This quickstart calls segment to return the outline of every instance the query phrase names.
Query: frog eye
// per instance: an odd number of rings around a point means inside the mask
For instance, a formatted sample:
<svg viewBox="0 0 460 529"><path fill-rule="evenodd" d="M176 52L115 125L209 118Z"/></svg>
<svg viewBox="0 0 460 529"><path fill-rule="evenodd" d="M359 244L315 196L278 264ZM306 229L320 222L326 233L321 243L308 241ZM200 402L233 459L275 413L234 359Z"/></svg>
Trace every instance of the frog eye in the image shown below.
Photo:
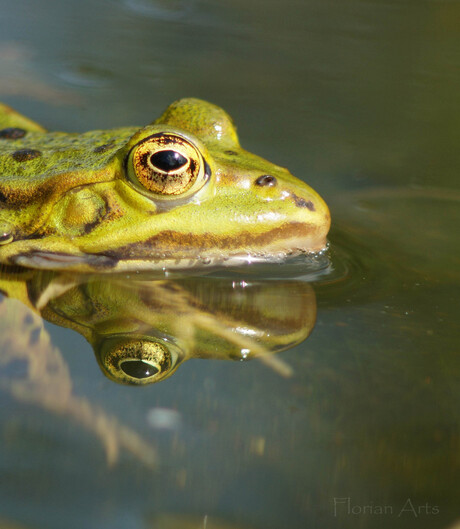
<svg viewBox="0 0 460 529"><path fill-rule="evenodd" d="M179 354L171 347L167 347L164 343L145 339L129 338L125 340L115 339L110 339L100 348L100 362L104 370L112 380L126 384L143 385L158 381L170 375L178 365Z"/></svg>
<svg viewBox="0 0 460 529"><path fill-rule="evenodd" d="M146 138L134 146L128 157L128 173L132 179L139 183L144 189L153 194L165 197L176 197L185 193L196 191L201 188L209 176L209 168L197 147L184 137L173 133L157 133Z"/></svg>

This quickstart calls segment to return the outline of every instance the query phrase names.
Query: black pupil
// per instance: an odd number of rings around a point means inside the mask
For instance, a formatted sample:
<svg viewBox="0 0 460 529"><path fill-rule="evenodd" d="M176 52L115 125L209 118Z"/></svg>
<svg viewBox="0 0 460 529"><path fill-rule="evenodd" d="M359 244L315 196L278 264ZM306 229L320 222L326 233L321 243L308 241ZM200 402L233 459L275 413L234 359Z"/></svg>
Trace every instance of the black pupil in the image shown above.
<svg viewBox="0 0 460 529"><path fill-rule="evenodd" d="M156 374L159 370L155 367L148 363L141 360L128 360L130 361L125 361L120 364L120 367L125 374L134 378L140 379L147 378Z"/></svg>
<svg viewBox="0 0 460 529"><path fill-rule="evenodd" d="M187 159L176 151L172 150L164 150L156 153L151 156L150 160L153 166L165 172L173 171L178 169L183 166L187 163Z"/></svg>

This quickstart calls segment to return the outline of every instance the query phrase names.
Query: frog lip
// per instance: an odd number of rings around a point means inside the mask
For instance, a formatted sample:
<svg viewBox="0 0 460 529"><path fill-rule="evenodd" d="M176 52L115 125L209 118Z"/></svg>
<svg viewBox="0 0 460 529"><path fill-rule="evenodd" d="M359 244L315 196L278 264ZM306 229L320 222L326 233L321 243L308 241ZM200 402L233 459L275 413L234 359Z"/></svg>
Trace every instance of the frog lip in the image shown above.
<svg viewBox="0 0 460 529"><path fill-rule="evenodd" d="M307 262L309 258L316 258L324 254L327 249L327 244L315 250L300 247L293 249L286 250L250 252L241 252L230 255L225 255L217 253L195 257L186 257L178 259L170 258L166 259L152 256L150 260L133 258L118 261L112 257L100 254L90 254L74 255L61 252L50 252L34 250L11 257L12 264L37 269L60 270L87 270L98 272L160 271L165 272L169 270L184 271L190 269L197 270L206 269L236 267L252 264L278 264L288 262L299 257L305 257Z"/></svg>
<svg viewBox="0 0 460 529"><path fill-rule="evenodd" d="M328 252L329 247L326 241L324 245L316 250L301 248L274 251L246 252L236 253L232 255L213 254L203 255L196 258L166 259L158 259L150 262L136 259L120 261L114 272L126 272L130 271L149 272L159 271L163 273L173 272L186 273L208 272L231 268L238 268L250 265L258 266L287 264L300 265L304 273L313 272L327 268L330 264Z"/></svg>
<svg viewBox="0 0 460 529"><path fill-rule="evenodd" d="M93 255L84 254L78 255L69 254L62 252L52 252L33 250L28 252L19 254L10 258L13 264L28 267L42 269L70 269L82 266L88 266L95 269L103 268L106 269L116 267L117 261L108 256L91 254Z"/></svg>

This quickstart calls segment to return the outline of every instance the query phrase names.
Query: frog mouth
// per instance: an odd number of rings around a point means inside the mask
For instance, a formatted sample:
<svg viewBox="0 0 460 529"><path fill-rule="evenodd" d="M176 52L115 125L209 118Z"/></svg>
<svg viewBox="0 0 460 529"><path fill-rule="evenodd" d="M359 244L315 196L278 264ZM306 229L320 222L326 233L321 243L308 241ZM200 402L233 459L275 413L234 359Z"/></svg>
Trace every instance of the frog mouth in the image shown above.
<svg viewBox="0 0 460 529"><path fill-rule="evenodd" d="M79 270L84 265L98 270L103 269L113 269L118 263L111 258L106 256L94 254L72 254L61 252L53 252L37 250L31 250L31 251L13 256L10 260L13 264L26 267L38 269L46 269L50 270L65 269L70 270L78 268Z"/></svg>
<svg viewBox="0 0 460 529"><path fill-rule="evenodd" d="M171 231L161 232L141 242L130 243L108 250L95 252L88 248L83 251L64 243L60 245L56 244L56 250L45 250L29 245L32 241L10 254L8 261L13 264L36 269L63 270L89 272L121 272L161 270L179 270L218 267L240 266L255 263L281 263L292 257L314 255L322 252L327 246L326 231L314 226L297 222L293 222L258 234L242 232L238 235L217 237L211 234L180 233Z"/></svg>
<svg viewBox="0 0 460 529"><path fill-rule="evenodd" d="M164 272L169 270L208 269L223 267L240 267L245 265L274 264L284 263L300 257L308 259L321 257L327 249L326 245L315 252L310 249L298 248L273 252L265 251L250 253L236 253L232 255L217 254L203 255L195 257L171 258L164 258L164 256L153 256L149 259L134 257L128 260L118 260L110 256L99 254L81 254L77 255L60 252L54 252L35 250L13 256L10 260L12 264L35 269L79 271L86 272L118 272L151 271L160 270Z"/></svg>

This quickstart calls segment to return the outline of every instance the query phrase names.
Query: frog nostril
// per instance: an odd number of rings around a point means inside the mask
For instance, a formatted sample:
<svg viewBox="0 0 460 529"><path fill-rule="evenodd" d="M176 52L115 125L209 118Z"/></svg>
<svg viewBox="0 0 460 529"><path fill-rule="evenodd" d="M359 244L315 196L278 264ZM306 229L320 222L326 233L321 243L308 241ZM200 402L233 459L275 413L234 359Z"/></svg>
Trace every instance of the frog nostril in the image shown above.
<svg viewBox="0 0 460 529"><path fill-rule="evenodd" d="M271 187L276 185L277 184L277 180L274 176L265 174L261 176L256 179L255 184L261 186L267 186Z"/></svg>

